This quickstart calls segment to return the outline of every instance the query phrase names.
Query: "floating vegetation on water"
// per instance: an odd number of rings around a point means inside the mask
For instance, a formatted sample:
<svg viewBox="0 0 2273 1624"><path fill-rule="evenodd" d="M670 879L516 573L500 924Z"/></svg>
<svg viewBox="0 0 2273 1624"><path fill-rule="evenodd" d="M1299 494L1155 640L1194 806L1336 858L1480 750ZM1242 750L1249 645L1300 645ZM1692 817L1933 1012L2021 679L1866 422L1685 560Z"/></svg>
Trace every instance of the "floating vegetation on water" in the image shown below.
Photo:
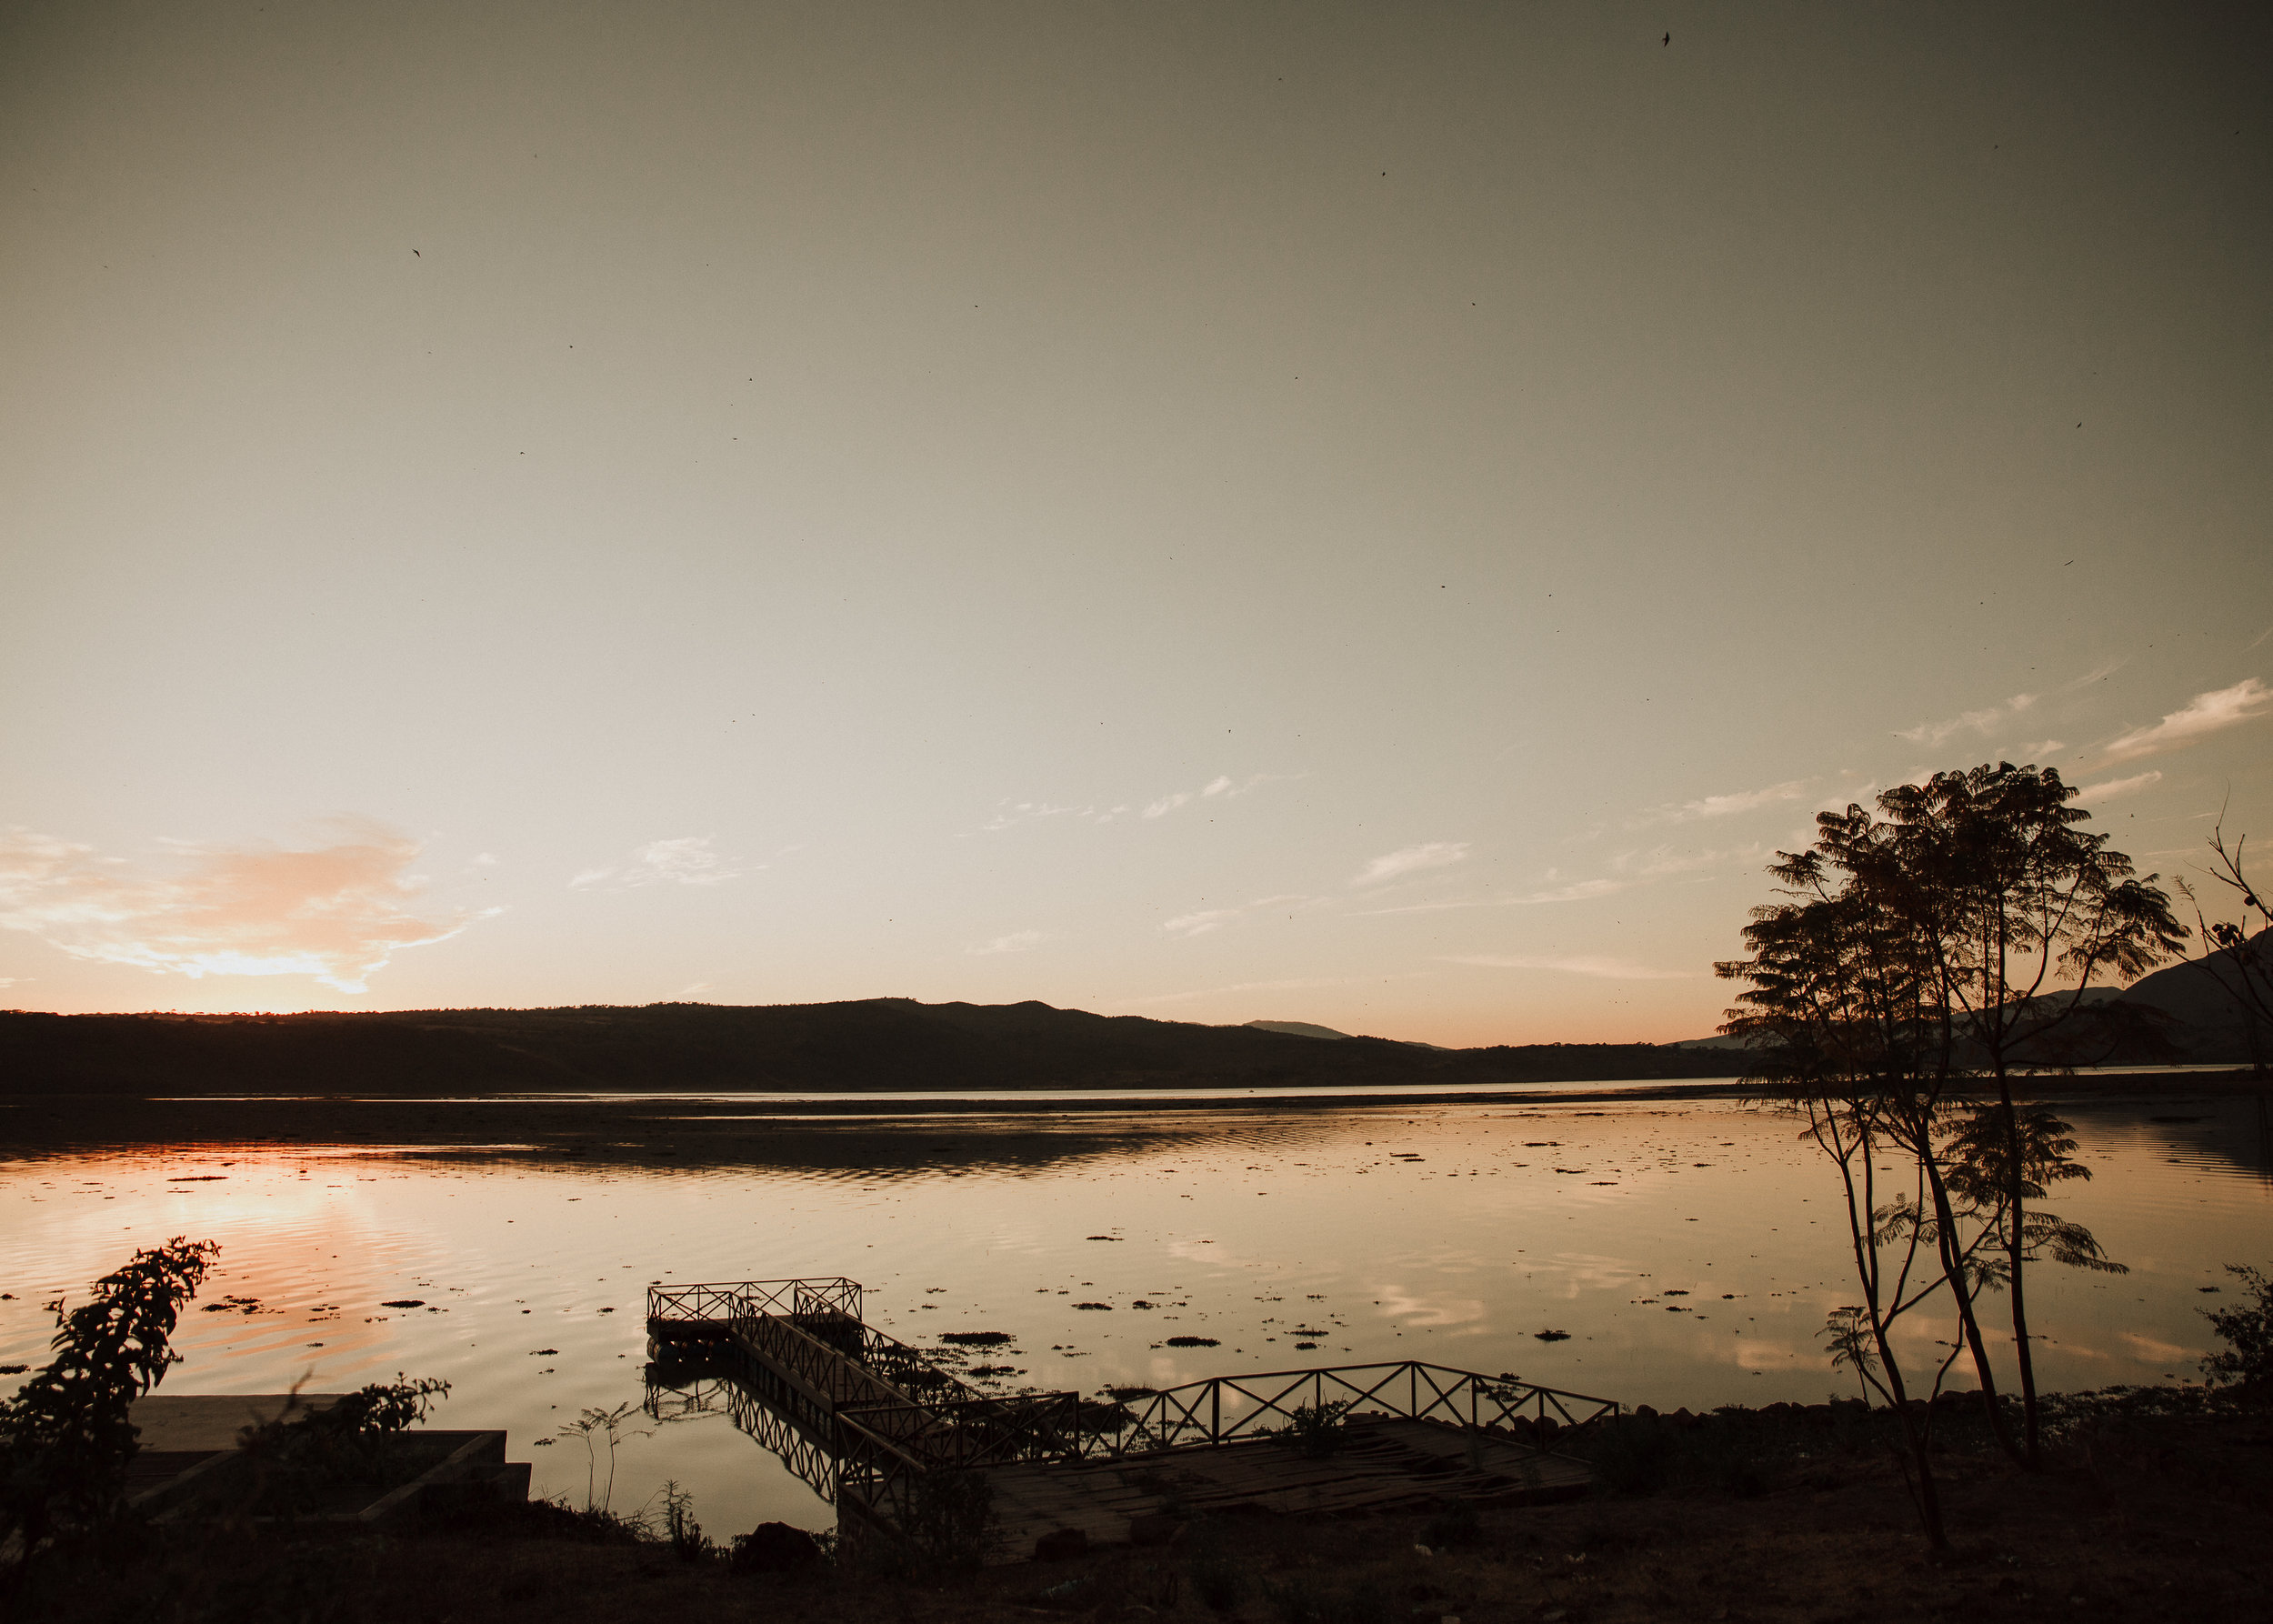
<svg viewBox="0 0 2273 1624"><path fill-rule="evenodd" d="M381 1306L395 1308L413 1308L426 1306L424 1299L398 1299L384 1302Z"/></svg>
<svg viewBox="0 0 2273 1624"><path fill-rule="evenodd" d="M1113 1311L1113 1305L1102 1302L1081 1302L1074 1305L1077 1310L1096 1311Z"/></svg>
<svg viewBox="0 0 2273 1624"><path fill-rule="evenodd" d="M991 1348L1006 1346L1016 1340L1011 1334L998 1331L956 1331L939 1334L938 1339L954 1346Z"/></svg>
<svg viewBox="0 0 2273 1624"><path fill-rule="evenodd" d="M1118 1242L1124 1240L1124 1237L1109 1235L1092 1235L1086 1238L1089 1241Z"/></svg>
<svg viewBox="0 0 2273 1624"><path fill-rule="evenodd" d="M1569 1339L1570 1333L1557 1329L1543 1329L1534 1333L1535 1338L1543 1342L1553 1342Z"/></svg>
<svg viewBox="0 0 2273 1624"><path fill-rule="evenodd" d="M1221 1346L1218 1338L1190 1336L1177 1336L1167 1338L1167 1345L1170 1347L1185 1348L1215 1347Z"/></svg>

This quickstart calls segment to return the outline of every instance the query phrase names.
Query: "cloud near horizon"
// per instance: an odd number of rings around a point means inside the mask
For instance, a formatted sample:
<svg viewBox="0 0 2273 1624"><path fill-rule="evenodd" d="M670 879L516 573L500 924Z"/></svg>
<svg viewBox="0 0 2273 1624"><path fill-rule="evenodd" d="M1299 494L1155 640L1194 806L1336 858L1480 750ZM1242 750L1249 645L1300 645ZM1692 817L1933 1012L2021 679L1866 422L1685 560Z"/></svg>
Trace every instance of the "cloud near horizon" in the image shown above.
<svg viewBox="0 0 2273 1624"><path fill-rule="evenodd" d="M1593 956L1529 956L1473 955L1469 956L1440 956L1441 962L1495 968L1546 970L1600 978L1659 980L1696 978L1701 972L1654 968L1611 957Z"/></svg>
<svg viewBox="0 0 2273 1624"><path fill-rule="evenodd" d="M2119 779L2107 780L2094 785L2080 787L2078 797L2101 800L2114 798L2147 788L2161 781L2164 776L2160 770L2151 769L2145 773Z"/></svg>
<svg viewBox="0 0 2273 1624"><path fill-rule="evenodd" d="M1354 917L1362 917L1493 907L1524 907L1592 899L1627 890L1637 881L1620 878L1597 877L1556 886L1550 888L1513 897L1468 897L1357 910ZM1552 870L1545 877L1554 879L1556 876Z"/></svg>
<svg viewBox="0 0 2273 1624"><path fill-rule="evenodd" d="M2199 694L2178 710L2167 714L2158 723L2125 733L2101 748L2098 760L2103 767L2190 746L2208 735L2262 717L2273 707L2273 692L2253 676L2228 688Z"/></svg>
<svg viewBox="0 0 2273 1624"><path fill-rule="evenodd" d="M165 841L175 860L162 870L140 868L85 846L17 827L0 832L0 927L30 933L73 957L189 977L306 975L342 992L359 993L396 950L444 941L503 909L454 910L442 919L421 918L406 910L426 882L407 871L422 847L406 836L368 819L329 819L335 839L306 849Z"/></svg>
<svg viewBox="0 0 2273 1624"><path fill-rule="evenodd" d="M585 888L606 883L608 889L623 889L664 883L706 887L730 881L755 870L730 867L712 848L710 837L688 837L651 842L634 849L626 864L584 870L568 880L569 888Z"/></svg>
<svg viewBox="0 0 2273 1624"><path fill-rule="evenodd" d="M1029 929L1009 933L994 938L989 942L966 948L966 953L972 956L990 956L1026 951L1038 945L1046 938L1044 933L1038 930Z"/></svg>
<svg viewBox="0 0 2273 1624"><path fill-rule="evenodd" d="M1408 874L1446 867L1466 860L1471 842L1434 841L1413 845L1375 857L1349 882L1356 887L1376 886Z"/></svg>
<svg viewBox="0 0 2273 1624"><path fill-rule="evenodd" d="M1756 789L1707 797L1652 808L1635 820L1636 825L1687 822L1731 816L1801 798L1807 794L1813 780L1801 779L1787 781Z"/></svg>
<svg viewBox="0 0 2273 1624"><path fill-rule="evenodd" d="M1172 934L1190 937L1216 930L1243 918L1252 910L1290 904L1307 904L1317 900L1302 894L1278 894L1259 898L1244 905L1197 911L1164 921L1160 928Z"/></svg>
<svg viewBox="0 0 2273 1624"><path fill-rule="evenodd" d="M1965 713L1948 721L1922 723L1909 728L1897 730L1896 737L1918 744L1938 746L1960 732L1970 731L1986 736L2003 724L2030 709L2037 703L2038 696L2022 692L1998 705Z"/></svg>
<svg viewBox="0 0 2273 1624"><path fill-rule="evenodd" d="M1197 800L1217 797L1233 798L1246 794L1266 783L1282 780L1290 776L1257 772L1237 783L1228 775L1220 775L1197 790L1173 792L1148 803L1141 815L1147 819L1157 818Z"/></svg>

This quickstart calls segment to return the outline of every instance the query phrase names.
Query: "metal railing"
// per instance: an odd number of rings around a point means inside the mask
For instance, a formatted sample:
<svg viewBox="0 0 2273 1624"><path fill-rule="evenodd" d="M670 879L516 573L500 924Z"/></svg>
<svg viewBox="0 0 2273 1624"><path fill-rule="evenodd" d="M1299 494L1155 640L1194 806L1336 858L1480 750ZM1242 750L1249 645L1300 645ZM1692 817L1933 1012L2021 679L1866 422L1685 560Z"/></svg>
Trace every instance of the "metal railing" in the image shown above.
<svg viewBox="0 0 2273 1624"><path fill-rule="evenodd" d="M648 1382L643 1408L658 1424L686 1419L702 1413L723 1410L733 1426L777 1457L825 1501L834 1502L836 1493L836 1449L829 1436L734 1376L696 1375L678 1382Z"/></svg>
<svg viewBox="0 0 2273 1624"><path fill-rule="evenodd" d="M755 1314L800 1315L832 1311L859 1320L862 1314L862 1286L844 1277L757 1281L695 1283L666 1287L654 1285L647 1288L647 1316L650 1322L667 1326L683 1323L721 1323Z"/></svg>
<svg viewBox="0 0 2273 1624"><path fill-rule="evenodd" d="M1110 1405L1067 1392L927 1404L861 1406L836 1416L839 1499L888 1527L905 1527L907 1517L937 1515L937 1479L999 1465L1122 1458L1260 1439L1300 1427L1297 1410L1341 1416L1390 1415L1481 1430L1551 1418L1559 1426L1581 1427L1620 1411L1617 1402L1416 1361L1211 1378Z"/></svg>
<svg viewBox="0 0 2273 1624"><path fill-rule="evenodd" d="M1346 1415L1387 1414L1476 1429L1553 1418L1559 1426L1583 1426L1620 1410L1617 1402L1417 1361L1210 1378L1128 1400L1130 1418L1117 1452L1129 1453L1219 1444L1296 1426L1297 1408L1319 1412L1338 1405Z"/></svg>
<svg viewBox="0 0 2273 1624"><path fill-rule="evenodd" d="M1070 1462L1209 1447L1293 1430L1322 1418L1385 1415L1537 1435L1537 1421L1579 1428L1621 1410L1615 1401L1416 1360L1214 1378L1110 1404L1070 1392L986 1396L932 1363L925 1353L863 1322L858 1283L838 1278L649 1288L649 1324L666 1337L672 1327L716 1326L744 1368L729 1388L749 1410L736 1422L785 1458L806 1460L799 1475L818 1487L825 1470L814 1451L833 1441L835 1460L826 1473L838 1503L890 1526L906 1527L908 1517L936 1519L970 1471L1020 1462Z"/></svg>

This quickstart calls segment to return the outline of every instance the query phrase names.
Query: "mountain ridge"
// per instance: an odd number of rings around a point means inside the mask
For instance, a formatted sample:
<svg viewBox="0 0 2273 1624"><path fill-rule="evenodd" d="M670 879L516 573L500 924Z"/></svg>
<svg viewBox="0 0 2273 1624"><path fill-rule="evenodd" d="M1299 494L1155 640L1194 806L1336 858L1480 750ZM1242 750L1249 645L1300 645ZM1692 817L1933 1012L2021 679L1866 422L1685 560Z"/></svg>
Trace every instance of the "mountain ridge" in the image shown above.
<svg viewBox="0 0 2273 1624"><path fill-rule="evenodd" d="M1010 1005L925 1004L906 997L807 1005L735 1006L678 1003L512 1009L318 1012L277 1016L84 1015L0 1011L0 1095L265 1092L345 1093L740 1090L836 1091L1434 1085L1687 1078L1731 1075L1726 1059L1650 1044L1539 1045L1446 1050L1365 1036L1327 1042L1299 1034L1061 1009L1033 1000Z"/></svg>

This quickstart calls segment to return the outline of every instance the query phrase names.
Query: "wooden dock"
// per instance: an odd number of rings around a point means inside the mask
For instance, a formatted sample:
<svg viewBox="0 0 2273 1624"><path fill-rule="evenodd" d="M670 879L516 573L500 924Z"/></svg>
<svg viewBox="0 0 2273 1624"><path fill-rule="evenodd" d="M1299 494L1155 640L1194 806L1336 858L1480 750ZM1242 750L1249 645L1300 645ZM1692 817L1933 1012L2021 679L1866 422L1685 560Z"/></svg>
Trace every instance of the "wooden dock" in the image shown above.
<svg viewBox="0 0 2273 1624"><path fill-rule="evenodd" d="M838 1508L841 1530L924 1538L982 1517L991 1559L1022 1559L1043 1537L1075 1529L1089 1543L1144 1542L1183 1518L1247 1509L1326 1517L1419 1509L1457 1501L1504 1506L1581 1495L1591 1482L1587 1464L1550 1448L1558 1433L1618 1412L1615 1402L1417 1361L1216 1378L1111 1403L1069 1392L984 1395L860 1319L858 1284L837 1278L651 1288L648 1323L656 1351L673 1364L650 1366L650 1408L659 1414L660 1391L676 1388L681 1408L704 1406L723 1378L736 1425L773 1449Z"/></svg>

